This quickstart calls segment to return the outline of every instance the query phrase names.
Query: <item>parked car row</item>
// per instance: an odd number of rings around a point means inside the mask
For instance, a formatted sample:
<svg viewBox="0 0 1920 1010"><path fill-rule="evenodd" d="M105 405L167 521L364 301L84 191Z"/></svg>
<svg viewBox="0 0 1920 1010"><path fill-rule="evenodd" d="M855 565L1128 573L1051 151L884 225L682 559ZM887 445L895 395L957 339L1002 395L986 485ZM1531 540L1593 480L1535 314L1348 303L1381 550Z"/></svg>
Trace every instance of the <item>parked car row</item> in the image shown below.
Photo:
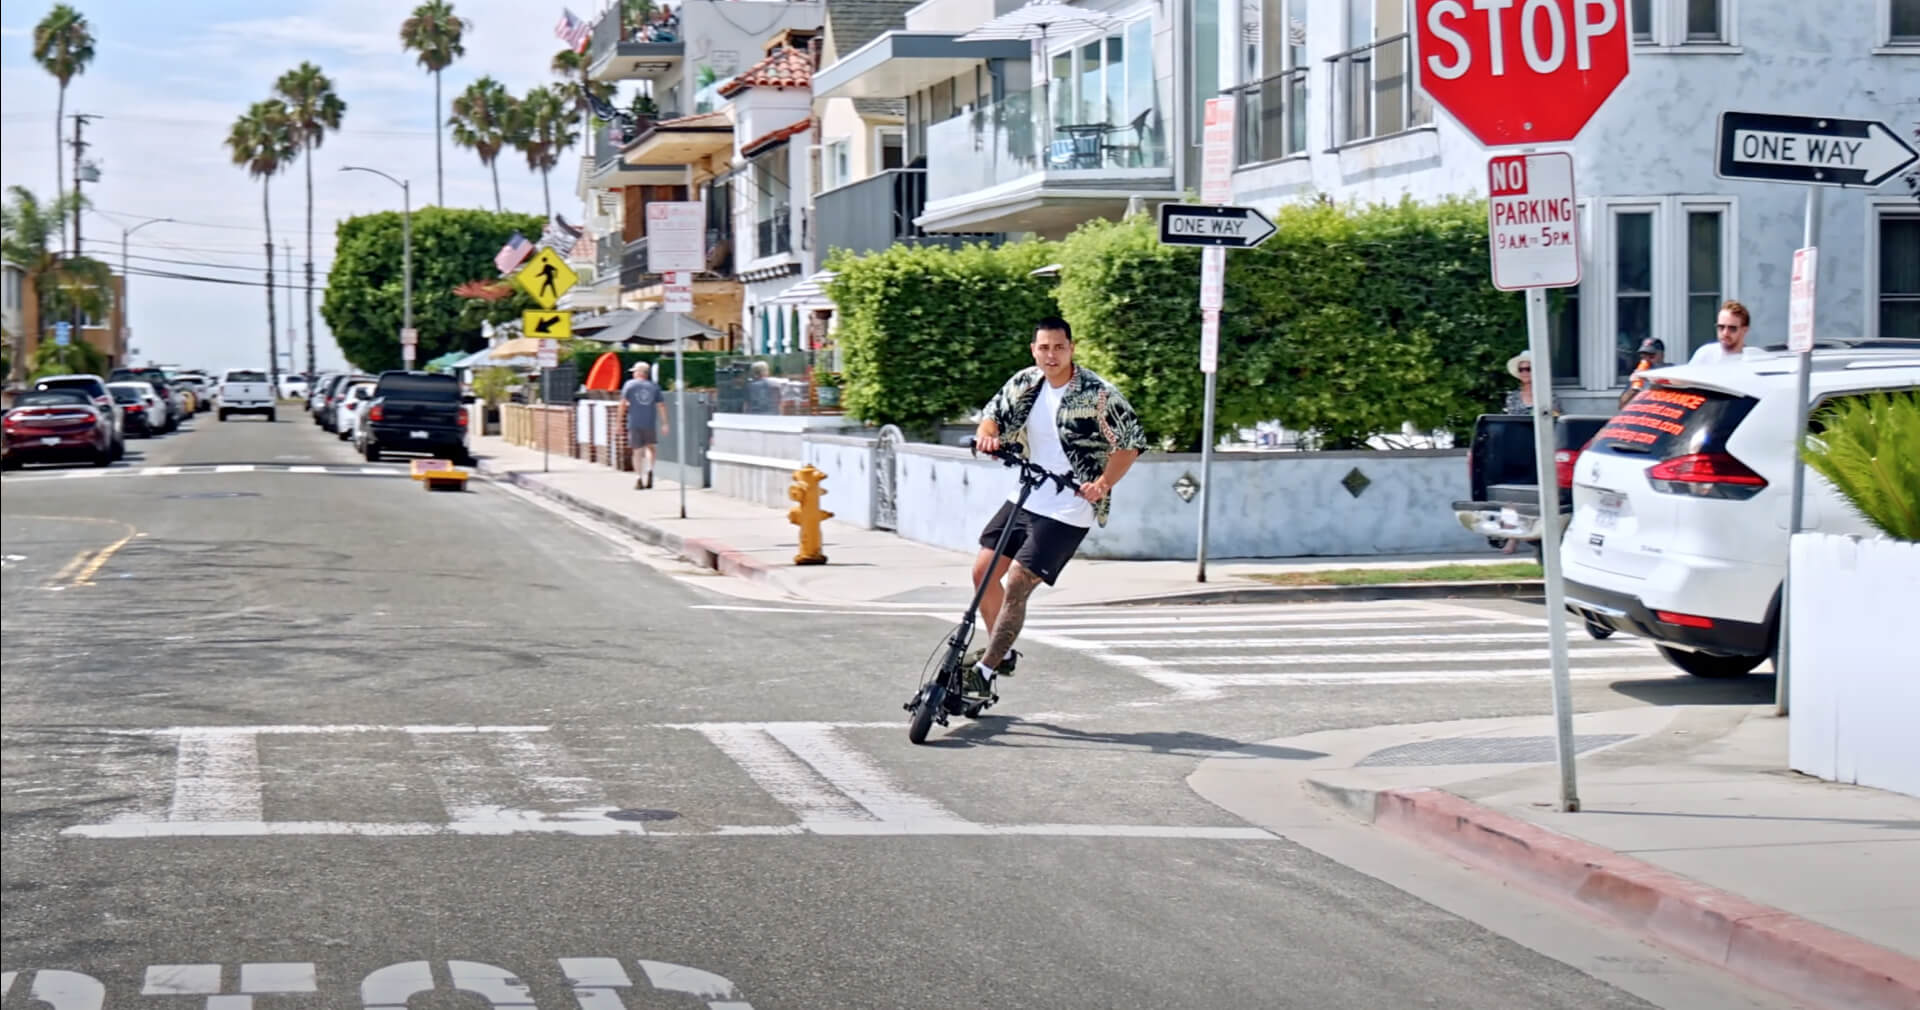
<svg viewBox="0 0 1920 1010"><path fill-rule="evenodd" d="M0 419L0 459L7 470L27 464L84 462L103 467L123 458L128 437L151 437L176 431L197 404L197 398L154 370L141 379L106 379L94 374L48 375L35 381L32 389L21 392Z"/></svg>
<svg viewBox="0 0 1920 1010"><path fill-rule="evenodd" d="M375 376L353 373L331 373L319 377L307 404L315 424L349 442L369 461L380 461L384 452L417 453L471 463L466 442L468 418L460 382L451 376L416 371L390 370Z"/></svg>

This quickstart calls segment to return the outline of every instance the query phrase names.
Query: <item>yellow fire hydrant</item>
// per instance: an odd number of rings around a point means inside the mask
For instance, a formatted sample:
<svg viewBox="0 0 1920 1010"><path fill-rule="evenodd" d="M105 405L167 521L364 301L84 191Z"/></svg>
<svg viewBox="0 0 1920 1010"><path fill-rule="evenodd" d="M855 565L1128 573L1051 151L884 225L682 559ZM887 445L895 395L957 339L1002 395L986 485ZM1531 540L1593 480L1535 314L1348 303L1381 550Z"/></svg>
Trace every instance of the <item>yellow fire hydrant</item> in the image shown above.
<svg viewBox="0 0 1920 1010"><path fill-rule="evenodd" d="M834 513L820 509L820 498L827 493L820 485L827 475L810 464L793 473L794 481L789 487L788 497L799 504L788 512L788 519L799 527L799 553L795 555L794 564L826 564L827 558L822 551L821 521L833 517Z"/></svg>

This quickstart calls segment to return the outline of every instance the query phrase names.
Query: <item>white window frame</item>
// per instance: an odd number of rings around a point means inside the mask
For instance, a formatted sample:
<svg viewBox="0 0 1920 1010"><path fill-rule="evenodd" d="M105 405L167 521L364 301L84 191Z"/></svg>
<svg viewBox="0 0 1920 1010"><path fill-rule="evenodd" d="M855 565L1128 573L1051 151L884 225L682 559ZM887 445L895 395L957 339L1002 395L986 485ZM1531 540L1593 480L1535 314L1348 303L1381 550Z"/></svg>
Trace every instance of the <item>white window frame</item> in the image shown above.
<svg viewBox="0 0 1920 1010"><path fill-rule="evenodd" d="M1920 36L1909 40L1895 40L1892 35L1892 0L1876 0L1877 29L1875 54L1886 55L1920 55Z"/></svg>
<svg viewBox="0 0 1920 1010"><path fill-rule="evenodd" d="M1920 208L1911 197L1874 197L1867 200L1865 245L1864 312L1865 316L1861 332L1869 339L1877 338L1880 310L1880 246L1879 233L1881 221L1888 217L1920 217Z"/></svg>
<svg viewBox="0 0 1920 1010"><path fill-rule="evenodd" d="M1074 89L1072 97L1076 113L1082 97L1077 90L1084 73L1081 49L1096 40L1102 44L1104 61L1106 39L1120 38L1123 49L1123 61L1133 53L1128 36L1132 28L1141 21L1152 22L1152 6L1138 6L1120 10L1106 12L1118 22L1113 28L1102 31L1090 31L1071 36L1048 40L1049 47L1039 72L1050 80L1054 59L1064 54L1070 60L1069 82ZM1126 90L1130 84L1124 62L1120 80L1122 95L1116 107L1123 112L1131 106ZM1149 86L1149 103L1157 108L1159 103L1157 67L1156 74ZM1111 65L1103 62L1100 79L1104 90L1108 80L1107 70ZM1237 12L1237 0L1222 0L1223 7ZM1154 62L1154 53L1151 45L1146 54L1151 67ZM1043 80L1036 78L1032 84L1037 91ZM1059 102L1059 95L1052 95L1049 100ZM1232 54L1237 61L1238 51L1236 46ZM1237 74L1237 66L1229 68ZM1149 39L1153 36L1150 26ZM1111 95L1104 97L1111 102ZM1233 72L1222 76L1231 77Z"/></svg>
<svg viewBox="0 0 1920 1010"><path fill-rule="evenodd" d="M1637 41L1632 44L1642 51L1702 53L1742 53L1737 33L1739 0L1718 0L1719 38L1710 40L1689 40L1687 36L1687 8L1689 0L1651 0L1654 23L1651 27L1651 41Z"/></svg>
<svg viewBox="0 0 1920 1010"><path fill-rule="evenodd" d="M876 175L885 170L884 162L885 138L890 135L899 137L903 169L912 160L908 148L906 127L895 125L875 126L871 132L871 144L869 152L868 176Z"/></svg>
<svg viewBox="0 0 1920 1010"><path fill-rule="evenodd" d="M855 169L851 156L851 137L845 136L827 138L820 146L820 188L822 192L847 185L854 180L853 175ZM846 169L844 173L840 171L837 153L844 153L846 157Z"/></svg>
<svg viewBox="0 0 1920 1010"><path fill-rule="evenodd" d="M1595 198L1585 221L1592 222L1588 242L1589 256L1580 291L1582 343L1581 389L1594 392L1618 391L1623 385L1616 375L1617 305L1617 279L1614 218L1621 213L1652 212L1652 303L1649 316L1653 333L1666 343L1669 363L1681 363L1688 351L1677 342L1686 335L1688 287L1686 273L1687 214L1698 210L1721 214L1721 299L1739 299L1739 206L1738 197L1705 195L1673 195L1660 197Z"/></svg>

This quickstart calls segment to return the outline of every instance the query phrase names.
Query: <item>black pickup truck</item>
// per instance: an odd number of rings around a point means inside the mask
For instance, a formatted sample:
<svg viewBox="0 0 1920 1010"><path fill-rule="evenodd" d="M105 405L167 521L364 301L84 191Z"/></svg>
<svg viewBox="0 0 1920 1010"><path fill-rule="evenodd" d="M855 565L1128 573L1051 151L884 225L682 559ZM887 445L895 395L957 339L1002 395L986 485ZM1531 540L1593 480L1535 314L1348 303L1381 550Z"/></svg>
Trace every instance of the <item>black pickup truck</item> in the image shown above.
<svg viewBox="0 0 1920 1010"><path fill-rule="evenodd" d="M1523 414L1484 414L1477 419L1468 455L1470 498L1451 503L1462 526L1499 544L1506 540L1529 541L1538 557L1544 524L1540 514L1538 474L1534 452L1532 416ZM1560 515L1571 513L1573 464L1588 441L1611 419L1611 415L1563 415L1555 419L1555 465Z"/></svg>
<svg viewBox="0 0 1920 1010"><path fill-rule="evenodd" d="M380 373L372 398L366 405L364 455L368 461L380 461L384 452L422 453L470 466L472 461L467 446L468 417L463 407L459 380L451 376L415 371L391 370Z"/></svg>

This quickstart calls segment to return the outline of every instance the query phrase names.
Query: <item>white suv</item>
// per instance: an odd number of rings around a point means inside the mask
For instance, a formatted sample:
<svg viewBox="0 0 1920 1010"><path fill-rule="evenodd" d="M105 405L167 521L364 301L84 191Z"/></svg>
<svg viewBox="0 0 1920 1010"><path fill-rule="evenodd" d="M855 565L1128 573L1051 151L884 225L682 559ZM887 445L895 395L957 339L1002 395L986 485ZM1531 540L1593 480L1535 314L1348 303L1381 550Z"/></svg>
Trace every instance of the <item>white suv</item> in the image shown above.
<svg viewBox="0 0 1920 1010"><path fill-rule="evenodd" d="M1701 677L1739 676L1775 656L1782 588L1788 550L1795 424L1796 355L1749 350L1744 357L1717 365L1671 367L1650 374L1650 385L1597 434L1578 458L1573 477L1573 514L1561 545L1567 608L1593 623L1649 639L1678 668ZM1920 389L1920 342L1881 342L1813 352L1809 388L1815 413L1825 403L1867 392ZM1802 530L1870 536L1877 535L1826 479L1810 467L1805 472Z"/></svg>

